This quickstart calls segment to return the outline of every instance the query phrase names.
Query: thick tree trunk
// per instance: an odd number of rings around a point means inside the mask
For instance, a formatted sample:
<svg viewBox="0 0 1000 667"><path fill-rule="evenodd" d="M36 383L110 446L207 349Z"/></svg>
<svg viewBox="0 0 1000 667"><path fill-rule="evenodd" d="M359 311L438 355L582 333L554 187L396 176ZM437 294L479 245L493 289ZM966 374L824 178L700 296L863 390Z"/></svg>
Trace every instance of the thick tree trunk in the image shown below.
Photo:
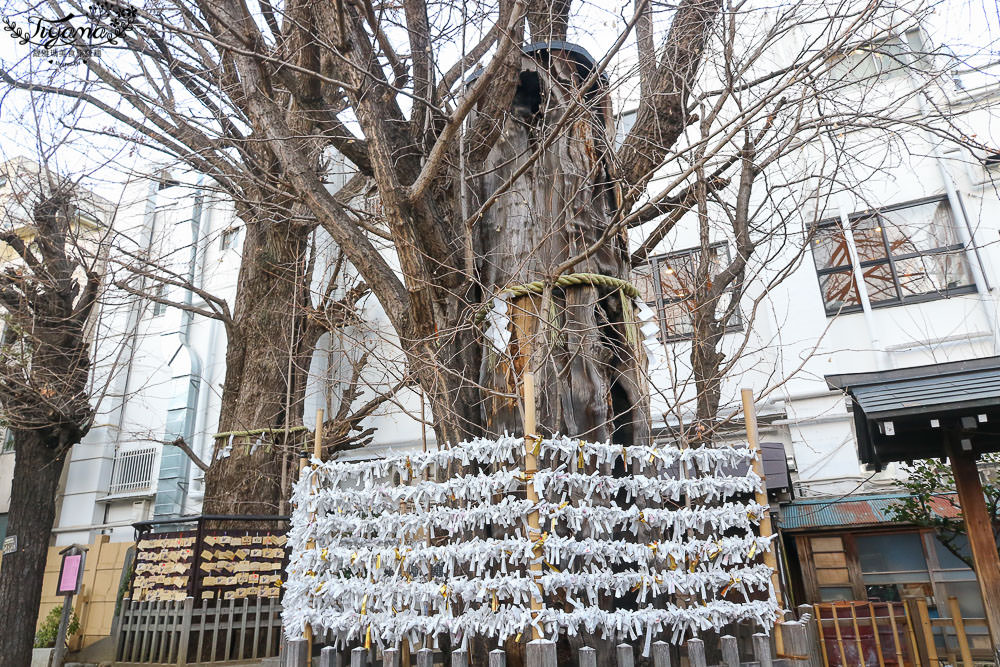
<svg viewBox="0 0 1000 667"><path fill-rule="evenodd" d="M0 625L0 667L23 667L31 663L31 655L42 590L42 585L51 530L54 522L57 488L65 459L64 455L54 456L57 445L45 442L39 431L15 429L15 463L7 534L17 536L18 550L4 556L0 574L0 605L3 621Z"/></svg>
<svg viewBox="0 0 1000 667"><path fill-rule="evenodd" d="M649 407L645 376L645 358L630 299L617 287L584 284L548 288L541 293L515 298L510 307L514 336L509 350L502 354L487 346L481 365L480 382L484 389L483 417L487 434L522 433L523 372L529 367L536 375L538 432L542 435L558 434L625 445L649 442ZM557 279L557 270L579 256L562 274L587 273L629 280L628 239L617 233L590 253L612 222L617 204L606 161L610 139L599 103L581 117L564 128L559 136L498 200L480 224L480 275L488 296L511 286ZM588 95L573 89L581 84L578 64L557 50L539 63L526 56L519 90L501 137L489 155L473 188L476 207L499 190L548 135L573 99ZM578 648L583 642L598 649L600 662L611 660L615 639L582 634L566 641ZM605 608L629 606L628 596L620 600L601 599ZM518 646L507 646L514 664L521 658ZM567 603L555 596L545 602L556 608ZM556 534L571 535L563 526L554 526ZM487 647L478 642L476 648L481 655ZM623 467L614 473L626 475Z"/></svg>
<svg viewBox="0 0 1000 667"><path fill-rule="evenodd" d="M289 378L293 388L303 386L296 375L308 372L307 357L303 358L298 345L307 317L308 284L304 275L308 230L285 222L258 221L248 223L239 278L239 288L233 315L235 322L234 333L228 342L226 375L218 432L246 431L264 428L279 428L301 424L301 391L293 391L289 397ZM223 437L216 441L211 466L205 477L204 514L278 514L283 496L280 482L284 447L265 438L256 449L254 438L233 438L233 446L225 458L220 457L229 440Z"/></svg>
<svg viewBox="0 0 1000 667"><path fill-rule="evenodd" d="M631 311L631 300L614 287L579 285L553 289L549 294L522 297L511 303L514 322L513 367L502 356L487 350L481 368L480 383L493 394L484 402L486 428L489 433L521 432L521 414L516 396L521 394L520 378L526 363L533 367L539 389L538 424L543 433L560 433L596 441L612 440L625 445L646 441L649 431L648 393L643 380L645 361ZM616 203L605 160L610 140L599 104L593 104L583 117L568 126L499 200L481 222L481 277L488 291L553 278L556 268L593 246L611 223ZM480 204L506 182L525 157L532 154L576 95L572 89L580 83L577 63L557 51L552 54L545 69L526 57L522 83L502 136L490 154L476 188ZM564 273L589 273L629 280L628 240L619 233Z"/></svg>

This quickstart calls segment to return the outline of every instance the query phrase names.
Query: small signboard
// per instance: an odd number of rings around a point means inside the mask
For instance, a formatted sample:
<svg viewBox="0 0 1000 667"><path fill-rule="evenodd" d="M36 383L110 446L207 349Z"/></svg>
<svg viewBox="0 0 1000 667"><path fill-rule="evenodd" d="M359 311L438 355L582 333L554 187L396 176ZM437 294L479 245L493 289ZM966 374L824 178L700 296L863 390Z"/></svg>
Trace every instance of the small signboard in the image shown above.
<svg viewBox="0 0 1000 667"><path fill-rule="evenodd" d="M61 565L56 594L58 596L74 595L78 593L83 570L83 561L84 557L82 553L76 553L74 554L64 554Z"/></svg>
<svg viewBox="0 0 1000 667"><path fill-rule="evenodd" d="M5 537L3 541L2 552L5 555L13 553L17 551L17 535L10 535Z"/></svg>

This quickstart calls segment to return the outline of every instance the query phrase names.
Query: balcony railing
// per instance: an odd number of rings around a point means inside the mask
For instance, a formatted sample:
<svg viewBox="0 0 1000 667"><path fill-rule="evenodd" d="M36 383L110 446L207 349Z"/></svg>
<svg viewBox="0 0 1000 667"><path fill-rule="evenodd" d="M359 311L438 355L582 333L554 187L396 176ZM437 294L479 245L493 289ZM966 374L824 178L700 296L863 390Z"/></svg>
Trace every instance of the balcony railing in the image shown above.
<svg viewBox="0 0 1000 667"><path fill-rule="evenodd" d="M134 448L119 450L116 455L109 495L136 494L147 492L152 489L157 449L156 445L139 448Z"/></svg>

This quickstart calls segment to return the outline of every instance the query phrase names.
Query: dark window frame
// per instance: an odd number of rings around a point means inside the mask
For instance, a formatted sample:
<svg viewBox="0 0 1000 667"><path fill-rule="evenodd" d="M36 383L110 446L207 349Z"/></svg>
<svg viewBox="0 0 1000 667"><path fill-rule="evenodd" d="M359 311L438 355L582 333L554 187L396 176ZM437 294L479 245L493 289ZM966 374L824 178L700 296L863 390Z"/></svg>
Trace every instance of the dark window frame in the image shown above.
<svg viewBox="0 0 1000 667"><path fill-rule="evenodd" d="M875 266L888 265L896 294L895 298L871 303L872 309L893 307L934 301L960 295L976 293L977 289L974 280L968 285L910 296L903 295L895 262L917 258L965 251L965 245L961 242L935 248L897 255L892 254L884 223L879 227L885 258L863 261L858 264L862 270ZM827 317L843 314L863 312L862 304L829 307L824 294L823 278L828 275L849 272L852 287L857 290L853 266L849 264L821 268L816 253L816 243L811 248L821 298ZM871 218L886 213L913 208L931 203L948 202L950 215L955 226L959 224L946 196L938 195L853 213L848 216L848 221L852 226L857 221ZM820 230L834 228L843 233L839 217L823 219L814 225L809 238L813 241ZM971 259L965 256L965 260L971 277Z"/></svg>
<svg viewBox="0 0 1000 667"><path fill-rule="evenodd" d="M649 269L655 297L655 307L661 334L661 340L666 343L689 341L693 339L693 333L673 334L668 333L665 318L665 305L671 305L683 303L687 299L681 298L671 298L663 296L662 283L660 277L660 265L664 264L673 259L691 256L701 252L701 247L698 246L651 256L645 264ZM725 323L723 330L724 334L740 332L744 330L739 303L732 314L730 322ZM710 249L725 248L725 267L731 262L731 258L728 241L719 241L708 244ZM724 292L732 295L733 289L730 285Z"/></svg>

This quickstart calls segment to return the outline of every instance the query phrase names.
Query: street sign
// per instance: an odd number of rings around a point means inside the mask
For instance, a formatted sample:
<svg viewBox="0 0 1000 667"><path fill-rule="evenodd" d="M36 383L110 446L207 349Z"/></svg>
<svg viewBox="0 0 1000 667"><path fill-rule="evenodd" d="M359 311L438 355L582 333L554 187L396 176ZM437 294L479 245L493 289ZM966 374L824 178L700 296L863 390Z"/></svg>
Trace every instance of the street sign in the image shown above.
<svg viewBox="0 0 1000 667"><path fill-rule="evenodd" d="M2 553L5 555L13 553L17 551L17 535L10 535L5 538L3 542Z"/></svg>

